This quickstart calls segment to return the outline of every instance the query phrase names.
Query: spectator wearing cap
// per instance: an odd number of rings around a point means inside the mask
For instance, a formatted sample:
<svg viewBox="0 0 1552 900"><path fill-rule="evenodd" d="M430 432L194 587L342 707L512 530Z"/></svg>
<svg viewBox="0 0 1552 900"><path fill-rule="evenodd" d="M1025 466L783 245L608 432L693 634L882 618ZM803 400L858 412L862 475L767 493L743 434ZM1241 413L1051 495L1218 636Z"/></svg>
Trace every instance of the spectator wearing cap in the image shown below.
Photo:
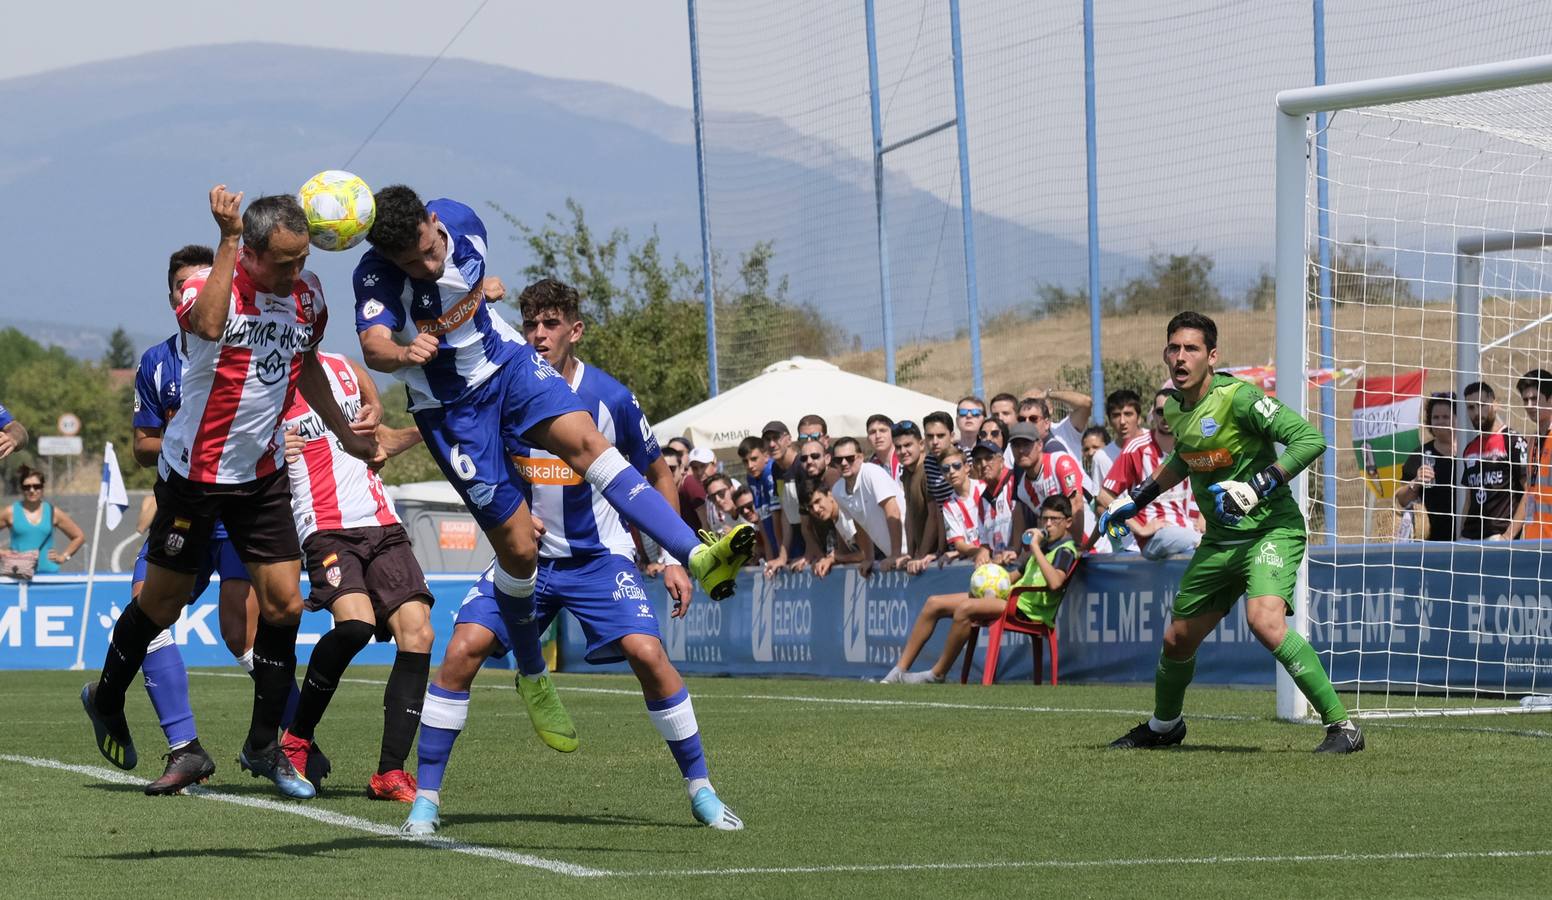
<svg viewBox="0 0 1552 900"><path fill-rule="evenodd" d="M1126 523L1144 558L1159 560L1178 554L1191 552L1200 542L1205 523L1196 507L1187 481L1182 481L1141 510ZM1155 394L1150 419L1151 427L1128 443L1114 466L1110 469L1099 497L1100 508L1107 508L1117 497L1148 480L1175 448L1175 439L1162 413L1171 391L1161 390Z"/></svg>
<svg viewBox="0 0 1552 900"><path fill-rule="evenodd" d="M692 511L698 512L701 523L698 527L705 528L705 508L707 497L704 485L706 477L715 472L716 461L711 449L704 447L696 447L690 450L686 458L687 473L680 487L681 505L681 512Z"/></svg>
<svg viewBox="0 0 1552 900"><path fill-rule="evenodd" d="M985 557L977 561L1007 565L1015 561L1019 554L1012 540L1014 510L1017 504L1016 496L1017 482L1013 472L1004 465L1002 448L990 441L978 443L971 453L972 473L982 484L979 509L981 533L981 545L985 550Z"/></svg>
<svg viewBox="0 0 1552 900"><path fill-rule="evenodd" d="M1018 398L1011 393L1003 392L993 396L989 402L989 418L994 418L1002 422L1007 429L1011 430L1012 426L1016 421Z"/></svg>
<svg viewBox="0 0 1552 900"><path fill-rule="evenodd" d="M1047 496L1061 496L1067 499L1072 513L1071 534L1081 543L1086 535L1084 529L1085 511L1082 467L1075 456L1063 450L1046 449L1047 439L1033 422L1015 423L1010 442L1019 476L1016 496L1019 501L1014 511L1013 534L1023 535L1026 530L1036 528L1038 513Z"/></svg>
<svg viewBox="0 0 1552 900"><path fill-rule="evenodd" d="M1064 451L1075 456L1081 452L1082 438L1081 432L1071 423L1081 414L1079 421L1086 421L1091 409L1091 400L1085 395L1072 392L1054 392L1053 397L1081 400L1083 405L1075 408L1073 413L1056 423L1052 423L1049 403L1043 396L1035 397L1027 396L1020 401L1018 421L1032 423L1038 427L1046 440L1045 449L1049 451ZM1085 471L1083 490L1089 495L1097 495L1101 486Z"/></svg>
<svg viewBox="0 0 1552 900"><path fill-rule="evenodd" d="M959 451L953 440L953 418L948 412L935 411L924 417L922 427L925 450L924 464L927 472L929 493L939 505L946 503L955 495L942 467L942 459L951 448L963 455L963 451Z"/></svg>
<svg viewBox="0 0 1552 900"><path fill-rule="evenodd" d="M893 420L884 414L873 414L866 419L866 432L868 443L872 449L871 461L887 470L892 478L898 479L900 466L898 456L894 450L892 432Z"/></svg>
<svg viewBox="0 0 1552 900"><path fill-rule="evenodd" d="M762 430L762 437L772 458L772 474L776 508L773 513L774 530L777 538L776 556L767 567L766 574L770 576L793 560L803 558L804 552L800 528L801 508L795 482L802 471L797 458L797 447L786 425L773 419Z"/></svg>
<svg viewBox="0 0 1552 900"><path fill-rule="evenodd" d="M825 578L835 565L850 563L871 564L871 556L864 554L856 524L843 512L831 489L818 480L804 482L807 518L816 537L810 546L816 548L813 569L814 576Z"/></svg>
<svg viewBox="0 0 1552 900"><path fill-rule="evenodd" d="M892 431L896 450L902 463L900 484L905 500L904 520L906 556L902 563L909 574L919 574L945 551L941 513L927 486L926 454L921 432L916 424L908 419L894 424Z"/></svg>
<svg viewBox="0 0 1552 900"><path fill-rule="evenodd" d="M884 468L863 458L860 444L854 438L842 437L833 443L832 455L840 467L841 478L835 485L832 492L841 509L858 525L859 545L865 554L860 569L863 575L870 575L876 556L886 571L896 567L904 553L904 499L899 485Z"/></svg>
<svg viewBox="0 0 1552 900"><path fill-rule="evenodd" d="M680 515L688 527L697 530L705 527L704 518L705 492L698 479L691 475L691 465L679 447L671 442L663 447L663 456L675 480L678 495Z"/></svg>
<svg viewBox="0 0 1552 900"><path fill-rule="evenodd" d="M777 545L773 516L776 504L774 480L771 461L766 450L765 440L757 436L751 436L744 439L739 445L739 456L746 469L746 483L750 487L762 527L765 545L774 554Z"/></svg>
<svg viewBox="0 0 1552 900"><path fill-rule="evenodd" d="M982 424L986 418L986 404L978 396L968 395L958 401L956 413L958 429L957 445L965 452L971 452L980 439L979 434Z"/></svg>

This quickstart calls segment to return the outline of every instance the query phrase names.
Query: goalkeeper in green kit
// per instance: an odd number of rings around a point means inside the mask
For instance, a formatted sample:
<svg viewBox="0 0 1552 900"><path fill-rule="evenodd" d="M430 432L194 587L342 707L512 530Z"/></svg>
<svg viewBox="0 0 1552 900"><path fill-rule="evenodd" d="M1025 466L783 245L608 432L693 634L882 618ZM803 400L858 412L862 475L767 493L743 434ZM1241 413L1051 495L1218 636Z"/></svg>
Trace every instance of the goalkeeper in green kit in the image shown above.
<svg viewBox="0 0 1552 900"><path fill-rule="evenodd" d="M1321 717L1327 733L1315 752L1350 753L1364 749L1364 737L1350 719L1313 647L1285 622L1292 612L1296 579L1307 545L1305 522L1287 482L1325 452L1326 443L1319 430L1253 385L1212 371L1218 359L1216 324L1201 313L1182 312L1169 321L1164 359L1175 390L1163 412L1177 446L1150 478L1110 504L1101 524L1114 539L1126 535L1125 521L1189 475L1195 499L1208 518L1206 534L1187 567L1167 626L1155 679L1155 703L1152 717L1109 745L1113 748L1159 748L1180 744L1187 731L1182 715L1184 695L1194 673L1197 648L1242 595L1247 596L1246 619L1257 639L1270 650ZM1274 442L1285 445L1279 456Z"/></svg>

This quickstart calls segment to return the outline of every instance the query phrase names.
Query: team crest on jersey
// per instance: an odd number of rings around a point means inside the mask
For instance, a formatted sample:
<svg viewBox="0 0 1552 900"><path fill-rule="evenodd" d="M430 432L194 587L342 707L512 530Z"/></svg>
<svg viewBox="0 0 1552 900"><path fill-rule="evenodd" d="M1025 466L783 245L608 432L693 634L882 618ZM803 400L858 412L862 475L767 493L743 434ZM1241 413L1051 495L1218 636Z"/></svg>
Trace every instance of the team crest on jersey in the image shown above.
<svg viewBox="0 0 1552 900"><path fill-rule="evenodd" d="M380 315L384 310L383 304L374 299L366 302L363 306L361 311L364 318L371 319ZM371 286L376 283L376 276L368 275L363 279L363 283L367 286Z"/></svg>
<svg viewBox="0 0 1552 900"><path fill-rule="evenodd" d="M494 485L477 481L468 488L469 498L478 508L483 508L492 502L496 489Z"/></svg>
<svg viewBox="0 0 1552 900"><path fill-rule="evenodd" d="M1211 416L1201 418L1200 425L1200 431L1203 437L1211 437L1215 435L1219 428L1219 423Z"/></svg>

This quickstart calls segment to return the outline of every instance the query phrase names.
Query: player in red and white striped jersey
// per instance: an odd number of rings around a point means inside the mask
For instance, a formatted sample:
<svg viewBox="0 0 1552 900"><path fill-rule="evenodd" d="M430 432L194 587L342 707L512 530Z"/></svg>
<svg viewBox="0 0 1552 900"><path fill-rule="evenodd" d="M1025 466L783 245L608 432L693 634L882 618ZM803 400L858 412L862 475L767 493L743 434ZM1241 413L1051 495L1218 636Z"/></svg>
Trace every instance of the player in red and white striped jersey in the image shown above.
<svg viewBox="0 0 1552 900"><path fill-rule="evenodd" d="M1143 556L1152 559L1162 559L1176 554L1189 552L1199 544L1204 523L1186 482L1182 481L1142 509L1128 523L1132 535L1136 537ZM1150 429L1128 443L1106 477L1100 496L1100 508L1107 508L1117 497L1151 477L1162 461L1174 449L1175 441L1162 412L1170 392L1161 389L1153 399Z"/></svg>
<svg viewBox="0 0 1552 900"><path fill-rule="evenodd" d="M369 459L378 453L374 433L381 407L364 408L359 435L333 402L328 381L313 352L325 325L324 301L316 278L302 270L309 251L307 217L293 196L259 197L239 216L242 195L219 185L210 191L210 208L221 234L212 266L186 280L175 312L187 342L181 410L164 432L155 487L158 509L149 530L146 580L139 596L117 621L99 680L84 687L81 695L100 751L120 768L134 768L136 756L123 711L125 690L143 663L151 639L176 620L189 599L217 518L221 520L251 577L261 607L253 644L255 700L248 738L238 757L242 767L272 780L284 795L305 798L316 793L279 750L278 729L294 679L296 638L302 607L299 584L301 547L291 520L289 485L282 464L281 416L296 391L327 407L322 415L348 452Z"/></svg>
<svg viewBox="0 0 1552 900"><path fill-rule="evenodd" d="M1046 438L1035 422L1016 422L1010 434L1009 445L1013 452L1019 478L1017 493L1019 504L1015 510L1013 534L1023 536L1026 530L1036 526L1037 511L1048 496L1062 496L1067 498L1073 511L1071 529L1072 537L1081 543L1085 539L1083 469L1076 456L1064 450L1046 449Z"/></svg>
<svg viewBox="0 0 1552 900"><path fill-rule="evenodd" d="M281 748L297 771L306 773L315 731L349 663L374 638L395 640L397 651L384 695L384 725L377 773L368 782L369 797L412 802L416 785L403 766L416 732L427 682L433 633L428 617L432 599L406 533L376 471L361 460L343 451L338 437L306 398L297 396L285 416L284 431L296 433L303 441L301 453L289 466L294 524L306 555L311 591L306 603L309 610L328 609L336 624L320 639L311 656L296 713L281 740ZM320 352L316 354L329 383L333 403L348 421L356 418L362 405L378 405L377 390L369 372L341 355ZM377 436L384 459L421 442L417 428L391 429L379 425Z"/></svg>

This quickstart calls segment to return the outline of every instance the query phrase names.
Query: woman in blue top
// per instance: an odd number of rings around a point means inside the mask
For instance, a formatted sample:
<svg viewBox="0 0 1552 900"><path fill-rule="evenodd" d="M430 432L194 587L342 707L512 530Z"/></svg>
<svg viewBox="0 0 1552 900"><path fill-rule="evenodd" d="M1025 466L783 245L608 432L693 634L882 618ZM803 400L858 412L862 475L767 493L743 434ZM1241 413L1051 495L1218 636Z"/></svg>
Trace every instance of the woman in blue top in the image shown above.
<svg viewBox="0 0 1552 900"><path fill-rule="evenodd" d="M41 573L54 573L60 571L60 564L69 560L84 543L84 533L69 515L43 500L45 478L42 472L23 465L19 471L19 482L23 499L0 509L0 528L9 528L11 532L11 550L21 552L36 550L39 554L36 572ZM63 533L69 541L63 551L52 548L55 528Z"/></svg>

